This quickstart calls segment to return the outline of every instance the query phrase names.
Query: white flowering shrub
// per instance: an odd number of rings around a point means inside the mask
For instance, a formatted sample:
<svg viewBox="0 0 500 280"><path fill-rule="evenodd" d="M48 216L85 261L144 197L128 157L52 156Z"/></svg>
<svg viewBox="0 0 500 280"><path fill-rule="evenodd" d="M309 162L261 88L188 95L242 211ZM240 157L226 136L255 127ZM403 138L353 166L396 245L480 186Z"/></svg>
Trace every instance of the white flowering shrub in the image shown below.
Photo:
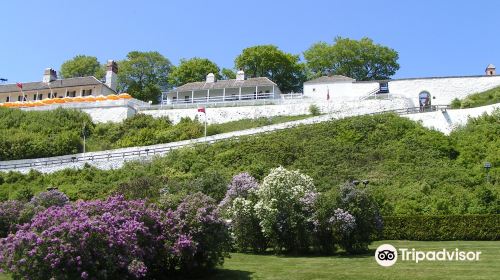
<svg viewBox="0 0 500 280"><path fill-rule="evenodd" d="M264 251L267 247L267 241L263 234L254 208L257 201L256 191L259 186L257 180L247 173L242 173L233 177L230 183L225 197L219 205L219 207L224 216L229 219L231 232L232 233L234 246L236 250L242 252L250 250L256 252Z"/></svg>
<svg viewBox="0 0 500 280"><path fill-rule="evenodd" d="M313 227L311 218L317 194L312 178L297 171L289 171L282 167L271 170L269 175L265 177L260 187L256 192L258 200L254 208L255 210L265 237L269 239L270 245L274 248L276 252L286 251L291 252L299 252L308 251Z"/></svg>

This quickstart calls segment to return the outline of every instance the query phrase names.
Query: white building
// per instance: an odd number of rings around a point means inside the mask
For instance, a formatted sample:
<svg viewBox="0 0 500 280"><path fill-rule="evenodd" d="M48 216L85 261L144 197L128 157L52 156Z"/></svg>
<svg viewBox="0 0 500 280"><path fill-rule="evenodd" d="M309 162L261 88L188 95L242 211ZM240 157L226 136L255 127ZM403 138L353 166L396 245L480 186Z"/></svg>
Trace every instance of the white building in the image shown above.
<svg viewBox="0 0 500 280"><path fill-rule="evenodd" d="M453 99L457 98L461 99L471 94L484 91L495 87L500 86L500 76L496 75L495 67L491 64L486 68L485 75L479 76L426 77L375 81L357 81L351 78L338 75L321 77L308 81L304 83L304 96L317 100L322 100L326 101L329 95L330 102L334 102L353 101L374 98L389 98L394 97L407 99L414 107L427 107L431 105L449 105Z"/></svg>
<svg viewBox="0 0 500 280"><path fill-rule="evenodd" d="M277 85L272 81L266 77L250 78L245 78L244 71L238 71L236 79L224 80L216 80L215 75L210 72L206 77L206 81L188 83L174 89L164 94L162 103L167 104L211 103L247 100L272 99L279 98L281 93Z"/></svg>
<svg viewBox="0 0 500 280"><path fill-rule="evenodd" d="M56 71L51 68L45 69L42 81L13 84L0 85L0 103L6 103L20 101L29 101L42 100L50 98L54 98L94 96L116 94L117 78L118 69L115 61L109 60L106 67L106 80L103 82L92 76L58 79Z"/></svg>

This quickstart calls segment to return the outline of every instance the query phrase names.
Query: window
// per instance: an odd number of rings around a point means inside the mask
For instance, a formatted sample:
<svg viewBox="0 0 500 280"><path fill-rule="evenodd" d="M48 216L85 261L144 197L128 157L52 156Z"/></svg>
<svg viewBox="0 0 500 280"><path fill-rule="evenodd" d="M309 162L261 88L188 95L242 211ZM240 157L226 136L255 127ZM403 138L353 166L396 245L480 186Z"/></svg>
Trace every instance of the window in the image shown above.
<svg viewBox="0 0 500 280"><path fill-rule="evenodd" d="M316 90L314 87L312 91L315 92Z"/></svg>
<svg viewBox="0 0 500 280"><path fill-rule="evenodd" d="M82 92L82 96L87 96L92 95L92 89L86 89L88 90L83 90Z"/></svg>
<svg viewBox="0 0 500 280"><path fill-rule="evenodd" d="M43 94L38 94L38 100L42 100L43 98Z"/></svg>
<svg viewBox="0 0 500 280"><path fill-rule="evenodd" d="M493 71L490 71L490 75L493 75Z"/></svg>
<svg viewBox="0 0 500 280"><path fill-rule="evenodd" d="M185 96L185 101L187 104L190 100L190 97L189 96Z"/></svg>
<svg viewBox="0 0 500 280"><path fill-rule="evenodd" d="M57 98L57 92L55 92L52 94L52 98Z"/></svg>
<svg viewBox="0 0 500 280"><path fill-rule="evenodd" d="M6 98L6 102L10 102L10 96L7 96Z"/></svg>
<svg viewBox="0 0 500 280"><path fill-rule="evenodd" d="M68 91L67 94L68 97L75 97L76 95L76 91Z"/></svg>
<svg viewBox="0 0 500 280"><path fill-rule="evenodd" d="M177 97L172 97L172 101L176 102L177 101Z"/></svg>
<svg viewBox="0 0 500 280"><path fill-rule="evenodd" d="M36 102L37 98L37 94L34 94L33 96L33 100L35 100Z"/></svg>

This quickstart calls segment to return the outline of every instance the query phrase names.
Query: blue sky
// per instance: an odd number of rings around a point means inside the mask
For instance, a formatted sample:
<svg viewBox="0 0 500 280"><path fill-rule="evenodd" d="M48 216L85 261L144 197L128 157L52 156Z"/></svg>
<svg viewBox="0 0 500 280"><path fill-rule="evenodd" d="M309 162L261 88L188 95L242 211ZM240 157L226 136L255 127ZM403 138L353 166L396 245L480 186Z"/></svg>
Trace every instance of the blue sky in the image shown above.
<svg viewBox="0 0 500 280"><path fill-rule="evenodd" d="M500 40L499 21L500 1L426 1L327 1L319 0L297 1L226 0L220 1L148 1L109 0L63 1L56 0L42 1L24 1L2 1L0 8L0 77L7 78L11 81L40 81L44 67L52 67L58 69L63 62L78 54L94 55L102 62L111 59L122 60L130 50L146 51L157 50L177 65L180 58L203 57L211 59L221 67L233 67L235 57L246 47L261 44L274 44L286 52L300 54L316 41L332 42L336 35L358 39L367 36L376 42L396 49L399 53L401 67L394 78L430 76L465 75L481 75L489 62L500 66Z"/></svg>

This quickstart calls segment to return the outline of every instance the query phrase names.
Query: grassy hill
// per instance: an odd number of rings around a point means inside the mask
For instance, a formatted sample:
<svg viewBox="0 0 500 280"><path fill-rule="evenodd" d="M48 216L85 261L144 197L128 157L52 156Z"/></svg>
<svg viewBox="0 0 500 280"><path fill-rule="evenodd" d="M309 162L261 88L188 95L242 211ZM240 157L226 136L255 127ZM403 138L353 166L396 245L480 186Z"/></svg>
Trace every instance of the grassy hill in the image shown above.
<svg viewBox="0 0 500 280"><path fill-rule="evenodd" d="M454 99L451 104L452 108L456 109L463 108L470 108L488 105L493 104L500 103L500 87L497 87L483 92L472 94L461 100L457 99Z"/></svg>
<svg viewBox="0 0 500 280"><path fill-rule="evenodd" d="M204 126L199 121L186 118L174 125L168 118L154 118L148 115L139 114L120 123L93 123L89 115L79 111L60 109L49 111L24 111L17 109L0 108L0 161L18 159L47 157L78 153L83 151L83 133L86 137L86 151L96 151L128 147L160 144L202 137ZM299 116L280 116L268 118L247 119L220 124L209 125L207 129L208 135L240 130L307 118L310 115L301 115Z"/></svg>
<svg viewBox="0 0 500 280"><path fill-rule="evenodd" d="M150 163L131 163L120 169L104 171L89 167L79 171L67 170L45 175L34 172L24 175L16 173L0 173L0 198L5 199L21 196L25 193L41 191L49 186L55 186L69 194L72 199L103 197L114 191L117 187L134 189L150 199L157 199L161 189L180 196L188 192L200 190L217 198L225 191L225 185L231 176L245 170L260 179L267 175L269 169L281 165L291 169L298 169L313 177L318 188L323 191L335 191L339 185L348 180L357 179L366 179L370 181L368 188L378 198L384 215L424 214L500 213L500 112L496 111L492 116L486 116L470 121L468 125L455 131L449 136L423 127L419 124L392 114L355 117L289 129L264 135L244 137L239 140L227 141L177 150ZM492 162L493 167L490 171L491 183L485 183L484 161Z"/></svg>

